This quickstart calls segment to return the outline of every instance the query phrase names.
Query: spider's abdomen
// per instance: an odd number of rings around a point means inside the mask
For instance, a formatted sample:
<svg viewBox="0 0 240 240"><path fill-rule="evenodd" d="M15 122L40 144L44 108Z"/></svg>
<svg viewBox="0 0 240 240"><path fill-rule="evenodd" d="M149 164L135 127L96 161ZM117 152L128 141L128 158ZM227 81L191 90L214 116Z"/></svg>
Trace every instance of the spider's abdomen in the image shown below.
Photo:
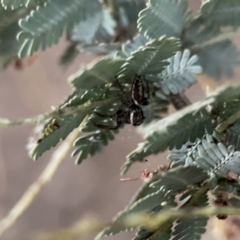
<svg viewBox="0 0 240 240"><path fill-rule="evenodd" d="M132 96L131 96L134 103L134 104L139 105L148 105L148 100L145 96L145 92L142 77L141 75L135 75L135 76L132 83L132 88L131 92Z"/></svg>
<svg viewBox="0 0 240 240"><path fill-rule="evenodd" d="M129 116L128 118L130 122L128 122L134 126L138 126L142 124L145 118L143 113L142 108L136 105L132 105L129 109L129 113L128 111Z"/></svg>

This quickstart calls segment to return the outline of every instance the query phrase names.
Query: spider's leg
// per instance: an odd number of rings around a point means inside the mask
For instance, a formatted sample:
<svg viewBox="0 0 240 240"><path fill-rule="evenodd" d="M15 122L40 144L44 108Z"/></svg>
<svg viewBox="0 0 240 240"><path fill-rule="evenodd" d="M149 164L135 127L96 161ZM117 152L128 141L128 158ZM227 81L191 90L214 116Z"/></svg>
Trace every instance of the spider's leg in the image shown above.
<svg viewBox="0 0 240 240"><path fill-rule="evenodd" d="M129 124L130 124L129 120L128 119L128 111L118 110L116 113L116 118L117 126L119 126L119 127L126 123Z"/></svg>
<svg viewBox="0 0 240 240"><path fill-rule="evenodd" d="M122 103L127 106L130 104L127 96L123 88L120 83L118 78L115 76L115 79L122 93L122 95L119 94L119 96L121 100Z"/></svg>
<svg viewBox="0 0 240 240"><path fill-rule="evenodd" d="M111 130L115 130L121 127L124 123L124 112L123 110L119 110L113 115L110 116L112 117L116 117L116 124L117 122L116 126L102 125L104 124L98 124L93 121L91 121L94 125L95 126L99 128ZM105 118L105 116L109 117L109 115L101 114L97 114L100 116L104 116Z"/></svg>
<svg viewBox="0 0 240 240"><path fill-rule="evenodd" d="M99 128L111 130L115 130L119 128L121 126L115 125L117 126L111 126L100 124L98 124L91 120L91 121L94 125L95 126Z"/></svg>
<svg viewBox="0 0 240 240"><path fill-rule="evenodd" d="M93 113L101 117L106 117L111 118L115 117L115 113L113 114L104 114L97 112L95 112Z"/></svg>
<svg viewBox="0 0 240 240"><path fill-rule="evenodd" d="M144 79L146 85L146 89L147 99L151 98L150 97L150 90L148 82L145 77L145 75L143 75L143 79Z"/></svg>
<svg viewBox="0 0 240 240"><path fill-rule="evenodd" d="M143 91L143 85L141 80L141 76L136 74L132 82L131 91L131 97L133 102L137 105L141 105L142 103L144 92Z"/></svg>

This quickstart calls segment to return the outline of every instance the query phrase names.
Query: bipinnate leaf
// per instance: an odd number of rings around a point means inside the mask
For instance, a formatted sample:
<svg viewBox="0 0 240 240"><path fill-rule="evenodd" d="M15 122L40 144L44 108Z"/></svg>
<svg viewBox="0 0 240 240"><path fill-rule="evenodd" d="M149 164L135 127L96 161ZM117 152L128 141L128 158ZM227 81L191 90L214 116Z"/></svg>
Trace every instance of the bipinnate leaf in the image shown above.
<svg viewBox="0 0 240 240"><path fill-rule="evenodd" d="M112 82L115 80L116 73L124 62L125 61L119 58L114 59L110 57L104 57L102 58L97 60L88 65L86 69L80 70L76 73L71 76L70 76L69 80L73 86L77 89L84 89L88 90L92 88L101 84L104 84Z"/></svg>
<svg viewBox="0 0 240 240"><path fill-rule="evenodd" d="M195 74L199 74L203 71L201 66L196 64L198 60L197 54L190 57L191 52L187 49L185 49L182 54L180 51L178 52L172 57L168 59L169 65L159 74L158 75L159 81L154 83L154 84L159 86L166 95L171 94L169 93L175 94L183 92L186 89L197 82L197 78L193 75Z"/></svg>
<svg viewBox="0 0 240 240"><path fill-rule="evenodd" d="M204 1L204 2L201 8L201 12L200 13L202 18L207 20L207 21L212 23L216 25L227 26L237 27L240 26L240 20L239 16L240 12L240 4L239 0L226 0L228 1L222 0L213 0L209 1Z"/></svg>
<svg viewBox="0 0 240 240"><path fill-rule="evenodd" d="M76 128L80 125L84 118L86 114L87 113L82 113L74 117L70 117L65 121L64 121L63 125L58 128L54 131L44 138L43 138L41 142L39 142L35 148L32 153L32 157L35 161L36 160L45 152L51 148L56 146L60 140L65 140L68 135Z"/></svg>
<svg viewBox="0 0 240 240"><path fill-rule="evenodd" d="M187 0L150 0L148 4L147 8L146 8L140 12L138 22L138 30L142 33L147 37L151 39L156 39L164 35L168 37L180 37L183 30L189 20L191 15L187 10Z"/></svg>
<svg viewBox="0 0 240 240"><path fill-rule="evenodd" d="M93 15L102 10L101 3L97 0L87 1L89 0L74 0L70 1L60 0L53 0L47 2L42 6L36 8L36 10L32 11L30 15L25 18L20 20L19 24L22 30L18 36L18 40L22 43L21 48L19 51L19 57L23 58L23 57L32 55L32 54L40 49L44 50L52 45L57 44L59 40L65 31L70 32L76 24L82 21L85 21L88 17Z"/></svg>
<svg viewBox="0 0 240 240"><path fill-rule="evenodd" d="M14 10L12 9L16 9L20 7L27 7L31 5L36 5L40 3L40 4L44 4L43 3L48 1L46 0L1 0L1 3L4 8Z"/></svg>
<svg viewBox="0 0 240 240"><path fill-rule="evenodd" d="M175 194L186 189L190 186L195 187L202 182L208 178L208 174L201 169L194 166L188 166L188 167L173 169L165 173L161 173L154 175L152 180L141 188L128 205L124 211L119 213L110 225L105 228L97 237L99 240L101 237L115 234L121 231L131 230L131 227L126 226L125 221L126 217L132 214L138 214L145 213L150 214L154 212L159 212L164 207L160 204L163 203L169 207L174 205L174 198ZM142 228L142 235L144 230ZM152 232L148 232L149 235ZM146 230L144 233L147 234Z"/></svg>
<svg viewBox="0 0 240 240"><path fill-rule="evenodd" d="M162 38L150 41L144 46L140 47L135 51L131 53L130 57L127 58L125 63L121 67L117 75L129 76L133 76L136 74L157 74L161 72L164 68L164 67L168 65L167 59L172 56L178 51L180 47L180 43L178 39L174 38L170 38L162 37Z"/></svg>
<svg viewBox="0 0 240 240"><path fill-rule="evenodd" d="M126 217L132 214L143 213L150 213L154 207L154 206L158 206L160 207L162 202L166 202L167 196L166 192L162 189L161 189L142 198L135 202L128 208L121 212L114 218L112 223L108 226L101 232L100 232L96 238L96 239L100 239L105 236L112 235L116 234L122 231L126 231L133 230L133 228L131 227L126 226L125 221Z"/></svg>

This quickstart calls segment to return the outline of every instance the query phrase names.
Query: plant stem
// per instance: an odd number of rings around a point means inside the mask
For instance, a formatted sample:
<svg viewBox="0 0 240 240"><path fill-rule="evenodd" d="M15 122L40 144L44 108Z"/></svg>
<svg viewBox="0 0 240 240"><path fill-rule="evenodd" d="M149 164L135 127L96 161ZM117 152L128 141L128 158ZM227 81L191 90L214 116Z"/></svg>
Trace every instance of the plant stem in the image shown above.
<svg viewBox="0 0 240 240"><path fill-rule="evenodd" d="M169 221L174 222L176 219L183 218L208 217L216 215L240 215L240 208L234 207L205 207L203 208L199 208L172 210L167 210L163 211L159 214L151 216L147 215L137 215L129 216L126 220L127 226L129 227L133 227L141 225L149 229L154 229L154 227L159 226L159 225L164 226L165 223ZM151 239L152 240L154 238L149 238L149 240Z"/></svg>
<svg viewBox="0 0 240 240"><path fill-rule="evenodd" d="M238 111L235 113L223 122L219 124L216 128L216 131L220 133L223 132L229 127L237 121L240 117L240 111Z"/></svg>
<svg viewBox="0 0 240 240"><path fill-rule="evenodd" d="M238 34L240 34L240 28L238 28L234 31L233 31L222 33L212 38L201 43L196 44L191 47L191 49L197 49L205 47L209 45L213 45L212 44L220 42L233 37Z"/></svg>
<svg viewBox="0 0 240 240"><path fill-rule="evenodd" d="M0 221L0 236L9 228L10 228L23 213L28 208L35 198L46 184L51 181L52 178L56 172L58 168L65 158L72 146L74 142L79 135L79 130L74 130L68 137L55 151L52 156L48 164L38 179L35 180L28 188L20 199L11 210L5 218Z"/></svg>
<svg viewBox="0 0 240 240"><path fill-rule="evenodd" d="M75 114L80 113L83 111L93 109L98 106L115 100L115 98L110 98L112 99L107 99L99 101L92 102L90 101L82 105L78 106L62 108L63 109L57 109L49 113L43 114L30 118L23 119L12 121L8 119L0 118L0 128L3 127L15 126L20 125L38 124L40 123L47 119L55 117L58 117L70 114Z"/></svg>

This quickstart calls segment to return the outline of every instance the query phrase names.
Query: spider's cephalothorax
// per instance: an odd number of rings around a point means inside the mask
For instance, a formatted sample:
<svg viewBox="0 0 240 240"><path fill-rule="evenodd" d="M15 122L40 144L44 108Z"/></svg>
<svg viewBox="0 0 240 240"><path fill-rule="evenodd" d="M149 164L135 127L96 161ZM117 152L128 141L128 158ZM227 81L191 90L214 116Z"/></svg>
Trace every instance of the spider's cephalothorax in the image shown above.
<svg viewBox="0 0 240 240"><path fill-rule="evenodd" d="M120 88L123 93L122 103L125 105L125 108L119 109L115 114L111 115L94 112L99 116L104 117L115 118L116 120L116 126L111 126L93 123L96 127L105 129L114 130L119 128L125 124L130 124L134 126L138 126L142 124L145 118L143 112L143 111L140 105L148 105L149 91L149 89L147 83L146 84L147 88L145 97L145 87L143 83L142 78L140 75L135 75L135 76L132 83L131 92L131 99L127 99L126 95L119 82L117 78L116 79L119 84Z"/></svg>
<svg viewBox="0 0 240 240"><path fill-rule="evenodd" d="M148 102L149 96L149 87L144 77L136 74L134 78L132 83L132 87L131 91L132 97L133 102L137 105L147 105L150 103ZM144 83L145 82L146 86L146 92L145 89ZM144 81L143 83L143 79Z"/></svg>

